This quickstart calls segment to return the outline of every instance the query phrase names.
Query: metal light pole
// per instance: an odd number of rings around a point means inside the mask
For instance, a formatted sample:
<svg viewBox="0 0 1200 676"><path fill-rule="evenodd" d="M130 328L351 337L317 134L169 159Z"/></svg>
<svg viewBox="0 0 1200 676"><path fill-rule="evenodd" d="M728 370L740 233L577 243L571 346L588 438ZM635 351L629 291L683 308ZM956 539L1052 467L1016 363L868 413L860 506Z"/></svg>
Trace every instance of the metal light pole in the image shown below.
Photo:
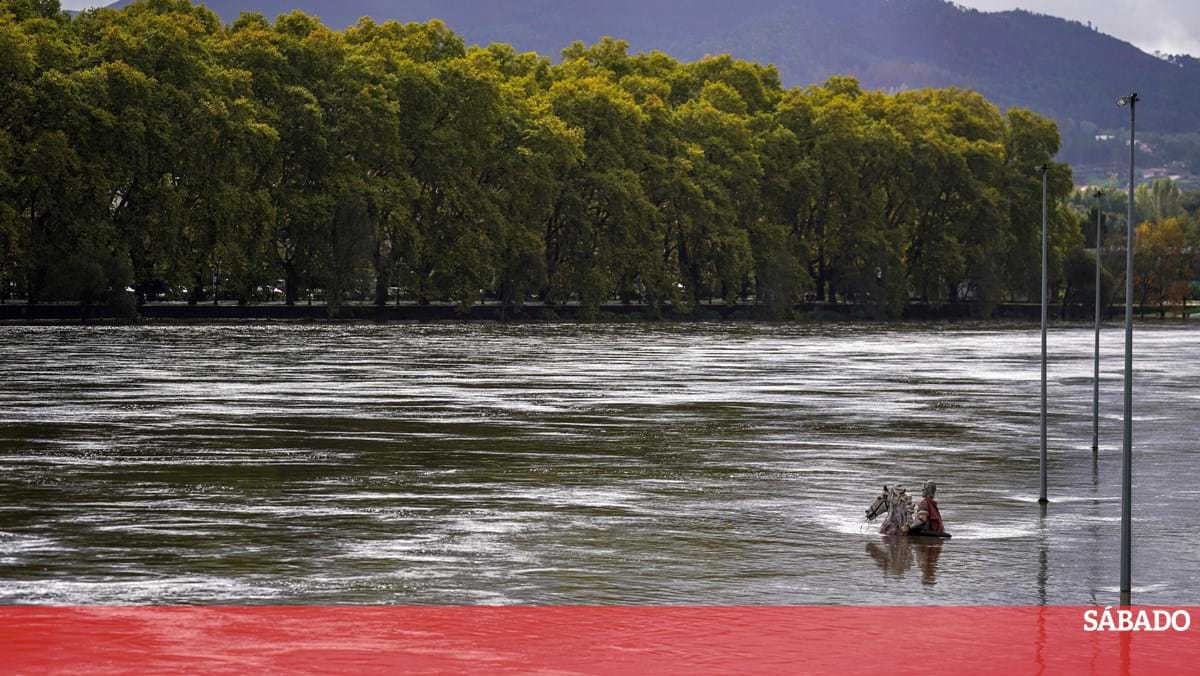
<svg viewBox="0 0 1200 676"><path fill-rule="evenodd" d="M1096 190L1097 204L1097 214L1095 244L1096 251L1095 282L1095 340L1094 363L1093 414L1093 443L1092 447L1094 456L1098 455L1099 423L1100 362L1100 341L1102 316L1101 303L1101 258L1103 190Z"/></svg>
<svg viewBox="0 0 1200 676"><path fill-rule="evenodd" d="M1041 409L1040 488L1039 505L1048 503L1047 492L1047 334L1048 312L1048 250L1047 203L1048 165L1043 165L1041 169L1042 175L1042 268L1041 291Z"/></svg>
<svg viewBox="0 0 1200 676"><path fill-rule="evenodd" d="M1120 603L1128 606L1131 601L1132 573L1131 569L1132 541L1131 525L1132 477L1132 356L1133 334L1134 246L1135 166L1136 143L1135 138L1136 104L1139 100L1137 93L1133 93L1116 101L1119 106L1129 105L1131 114L1130 141L1130 162L1126 254L1125 362L1124 371L1124 414L1122 460L1121 561Z"/></svg>

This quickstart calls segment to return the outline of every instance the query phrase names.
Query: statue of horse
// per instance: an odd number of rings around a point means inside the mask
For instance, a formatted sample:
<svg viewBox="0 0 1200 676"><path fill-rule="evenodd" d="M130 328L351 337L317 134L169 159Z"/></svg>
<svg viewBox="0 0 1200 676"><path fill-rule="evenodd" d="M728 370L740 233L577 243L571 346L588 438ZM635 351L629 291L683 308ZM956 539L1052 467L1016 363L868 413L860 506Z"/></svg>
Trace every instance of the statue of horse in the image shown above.
<svg viewBox="0 0 1200 676"><path fill-rule="evenodd" d="M890 486L884 485L883 490L866 511L866 519L872 522L880 515L886 513L887 517L879 529L880 533L886 535L898 535L907 531L901 529L908 526L911 522L914 508L912 499L903 487L896 485Z"/></svg>

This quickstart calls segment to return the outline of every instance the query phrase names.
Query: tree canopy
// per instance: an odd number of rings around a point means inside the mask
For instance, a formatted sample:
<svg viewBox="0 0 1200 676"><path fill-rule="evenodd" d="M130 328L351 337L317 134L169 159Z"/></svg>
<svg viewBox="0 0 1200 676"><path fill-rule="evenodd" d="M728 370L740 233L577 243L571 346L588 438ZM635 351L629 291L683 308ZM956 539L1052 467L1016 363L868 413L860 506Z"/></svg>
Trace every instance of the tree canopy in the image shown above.
<svg viewBox="0 0 1200 676"><path fill-rule="evenodd" d="M263 301L279 293L289 303L315 292L333 307L349 299L428 302L579 303L589 311L614 298L687 311L707 299L757 303L767 315L784 316L803 299L859 303L878 316L895 316L909 300L974 302L984 314L999 300L1035 297L1040 275L1041 165L1049 165L1054 288L1065 288L1066 261L1085 246L1068 166L1052 163L1060 143L1055 123L1022 108L1003 112L978 93L960 89L916 90L892 94L865 90L852 78L836 77L819 86L785 89L775 69L721 55L684 63L658 52L634 54L618 39L568 46L559 62L504 45L468 46L443 23L360 22L339 32L300 12L269 19L249 13L224 26L212 12L183 0L146 0L69 17L50 0L0 0L0 297L111 303L162 299ZM1149 193L1147 204L1166 217L1178 206L1178 195Z"/></svg>

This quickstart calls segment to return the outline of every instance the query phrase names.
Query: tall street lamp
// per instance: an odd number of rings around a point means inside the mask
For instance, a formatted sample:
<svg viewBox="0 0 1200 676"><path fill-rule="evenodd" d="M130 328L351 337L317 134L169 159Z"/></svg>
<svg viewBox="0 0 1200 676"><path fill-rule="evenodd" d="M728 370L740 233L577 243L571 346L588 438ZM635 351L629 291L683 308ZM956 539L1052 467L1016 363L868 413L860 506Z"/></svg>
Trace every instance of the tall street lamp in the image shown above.
<svg viewBox="0 0 1200 676"><path fill-rule="evenodd" d="M1041 416L1040 420L1041 432L1040 457L1040 486L1039 505L1048 503L1047 490L1047 334L1048 312L1048 260L1047 191L1049 164L1040 166L1042 177L1042 267L1041 290Z"/></svg>
<svg viewBox="0 0 1200 676"><path fill-rule="evenodd" d="M1095 273L1095 338L1094 361L1093 414L1093 443L1092 448L1094 457L1098 455L1099 423L1100 360L1100 341L1102 314L1101 305L1101 254L1103 202L1104 190L1096 190L1097 213L1095 243L1096 258Z"/></svg>
<svg viewBox="0 0 1200 676"><path fill-rule="evenodd" d="M1117 106L1128 106L1130 110L1130 157L1126 252L1126 280L1124 394L1124 412L1122 462L1121 565L1120 597L1122 605L1129 605L1131 601L1132 573L1131 569L1132 537L1131 529L1132 469L1132 375L1133 313L1132 303L1134 284L1134 242L1135 166L1136 143L1135 138L1136 103L1140 100L1136 92L1117 100Z"/></svg>

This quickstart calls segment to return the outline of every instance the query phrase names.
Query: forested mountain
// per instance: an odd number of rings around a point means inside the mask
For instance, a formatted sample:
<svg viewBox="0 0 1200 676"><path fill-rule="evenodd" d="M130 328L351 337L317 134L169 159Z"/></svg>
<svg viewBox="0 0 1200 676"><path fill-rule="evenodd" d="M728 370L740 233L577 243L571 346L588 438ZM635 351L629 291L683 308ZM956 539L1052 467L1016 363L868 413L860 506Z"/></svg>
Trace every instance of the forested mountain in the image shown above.
<svg viewBox="0 0 1200 676"><path fill-rule="evenodd" d="M1019 104L1062 120L1088 121L1102 128L1125 127L1126 115L1112 104L1117 97L1136 88L1146 102L1139 115L1143 129L1167 132L1200 131L1200 63L1190 58L1164 60L1080 23L1022 11L989 13L966 9L941 0L747 0L732 3L721 0L507 0L343 0L209 0L205 3L229 22L243 11L260 12L270 17L296 9L317 15L329 26L344 28L362 16L407 21L443 20L472 43L507 42L520 49L553 55L576 39L591 43L606 35L629 41L634 50L660 50L687 61L711 53L730 53L738 58L778 65L785 84L807 85L839 74L854 75L868 88L896 89L960 86L978 90L1002 108Z"/></svg>

